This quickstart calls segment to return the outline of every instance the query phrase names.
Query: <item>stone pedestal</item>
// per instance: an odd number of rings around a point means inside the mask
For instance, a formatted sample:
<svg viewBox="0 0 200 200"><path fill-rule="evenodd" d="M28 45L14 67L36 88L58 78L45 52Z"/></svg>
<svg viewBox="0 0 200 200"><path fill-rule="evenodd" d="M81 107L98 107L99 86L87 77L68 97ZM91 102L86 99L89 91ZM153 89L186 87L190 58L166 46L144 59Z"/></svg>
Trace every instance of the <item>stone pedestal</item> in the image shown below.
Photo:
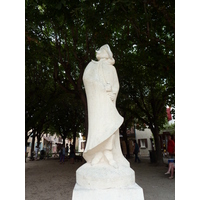
<svg viewBox="0 0 200 200"><path fill-rule="evenodd" d="M135 184L135 172L129 167L124 166L120 166L116 169L108 164L103 163L97 164L99 165L91 166L90 164L86 163L76 170L76 183L81 186L88 189L97 189L117 188L124 187Z"/></svg>
<svg viewBox="0 0 200 200"><path fill-rule="evenodd" d="M96 165L95 167L87 163L82 166L76 171L76 184L74 188L73 193L72 200L113 200L111 199L118 200L144 200L143 190L140 186L135 183L135 172L130 167L126 166L120 166L116 169L109 165L104 163Z"/></svg>
<svg viewBox="0 0 200 200"><path fill-rule="evenodd" d="M140 186L135 183L131 185L123 188L119 188L101 189L87 189L77 184L75 186L73 192L72 200L144 200L143 190Z"/></svg>

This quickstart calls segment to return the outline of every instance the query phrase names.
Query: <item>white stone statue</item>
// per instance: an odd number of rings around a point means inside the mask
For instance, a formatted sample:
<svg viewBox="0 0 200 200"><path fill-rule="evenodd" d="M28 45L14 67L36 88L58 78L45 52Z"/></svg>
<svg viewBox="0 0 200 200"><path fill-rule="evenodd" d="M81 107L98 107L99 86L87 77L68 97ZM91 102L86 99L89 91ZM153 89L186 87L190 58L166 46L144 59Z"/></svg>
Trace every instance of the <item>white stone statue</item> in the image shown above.
<svg viewBox="0 0 200 200"><path fill-rule="evenodd" d="M119 85L117 73L115 68L113 65L115 62L111 51L109 45L106 44L99 49L96 53L97 61L91 61L86 68L83 75L83 80L86 92L87 97L88 113L88 122L89 122L87 143L85 151L83 156L87 162L93 165L104 162L104 163L108 163L112 166L116 168L121 165L129 166L129 162L124 158L121 151L119 139L119 128L123 122L123 117L119 115L119 114L116 108L116 102L117 96L119 89Z"/></svg>
<svg viewBox="0 0 200 200"><path fill-rule="evenodd" d="M97 199L108 200L112 199L119 200L123 199L124 200L144 200L143 191L135 182L135 172L130 167L130 165L123 155L121 150L119 138L119 128L123 122L123 117L118 112L116 108L116 101L119 89L119 85L117 73L115 68L113 65L115 62L111 51L109 45L105 44L96 53L97 61L91 61L86 68L83 75L83 81L85 88L87 98L88 112L88 136L85 150L83 156L87 162L76 170L76 184L73 191L72 200L90 200Z"/></svg>

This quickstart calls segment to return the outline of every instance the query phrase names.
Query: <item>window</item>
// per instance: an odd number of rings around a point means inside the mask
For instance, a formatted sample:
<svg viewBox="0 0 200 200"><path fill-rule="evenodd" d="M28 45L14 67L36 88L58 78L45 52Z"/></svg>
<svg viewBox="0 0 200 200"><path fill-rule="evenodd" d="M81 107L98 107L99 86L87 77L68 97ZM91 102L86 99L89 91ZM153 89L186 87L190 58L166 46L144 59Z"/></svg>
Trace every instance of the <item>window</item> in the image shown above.
<svg viewBox="0 0 200 200"><path fill-rule="evenodd" d="M148 146L147 139L138 139L138 143L141 149L142 148L147 148Z"/></svg>
<svg viewBox="0 0 200 200"><path fill-rule="evenodd" d="M81 142L81 149L83 149L84 151L86 142L84 141L85 142Z"/></svg>

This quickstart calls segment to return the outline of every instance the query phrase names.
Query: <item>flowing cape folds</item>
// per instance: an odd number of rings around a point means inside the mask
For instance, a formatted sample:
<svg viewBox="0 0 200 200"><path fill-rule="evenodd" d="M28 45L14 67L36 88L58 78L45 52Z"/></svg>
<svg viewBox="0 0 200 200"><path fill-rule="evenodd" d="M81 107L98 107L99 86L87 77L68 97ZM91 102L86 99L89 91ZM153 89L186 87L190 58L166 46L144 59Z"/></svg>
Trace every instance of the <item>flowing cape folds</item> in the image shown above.
<svg viewBox="0 0 200 200"><path fill-rule="evenodd" d="M110 137L114 134L113 145L113 150L112 148L113 157L118 163L129 167L129 162L125 159L121 151L119 139L119 128L123 122L123 118L118 112L115 105L117 96L119 89L119 84L117 75L116 70L113 65L109 64L105 59L100 61L91 61L86 68L83 75L83 81L85 88L87 98L88 112L88 135L86 147L83 156L87 162L91 162L93 158L95 153L99 151L103 151ZM113 102L105 90L105 79L112 85L112 90L116 96ZM106 75L101 71L106 68Z"/></svg>

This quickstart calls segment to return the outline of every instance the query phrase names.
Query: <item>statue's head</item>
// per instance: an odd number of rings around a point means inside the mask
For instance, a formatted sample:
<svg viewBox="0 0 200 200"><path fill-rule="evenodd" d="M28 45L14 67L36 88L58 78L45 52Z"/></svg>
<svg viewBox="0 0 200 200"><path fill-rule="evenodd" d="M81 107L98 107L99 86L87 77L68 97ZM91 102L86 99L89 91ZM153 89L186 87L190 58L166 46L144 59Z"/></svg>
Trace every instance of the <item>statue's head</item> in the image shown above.
<svg viewBox="0 0 200 200"><path fill-rule="evenodd" d="M110 61L112 65L113 63L114 65L115 61L113 57L113 53L112 53L108 44L103 45L99 50L96 50L96 58L99 60L104 58L105 59L111 60Z"/></svg>

